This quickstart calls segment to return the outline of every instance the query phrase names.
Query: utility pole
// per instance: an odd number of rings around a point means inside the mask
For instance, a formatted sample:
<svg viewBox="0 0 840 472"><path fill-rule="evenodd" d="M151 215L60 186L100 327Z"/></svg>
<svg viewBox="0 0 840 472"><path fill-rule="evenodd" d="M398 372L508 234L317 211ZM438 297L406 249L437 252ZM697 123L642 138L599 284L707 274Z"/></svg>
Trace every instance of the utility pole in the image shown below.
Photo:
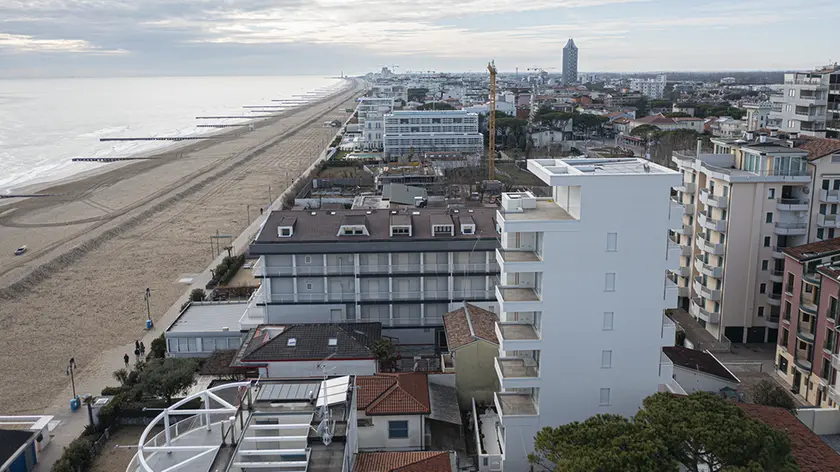
<svg viewBox="0 0 840 472"><path fill-rule="evenodd" d="M496 77L497 71L493 60L488 64L487 68L490 74L490 82L489 87L490 91L489 96L489 153L489 180L495 180L495 173L494 164L495 157L496 111Z"/></svg>

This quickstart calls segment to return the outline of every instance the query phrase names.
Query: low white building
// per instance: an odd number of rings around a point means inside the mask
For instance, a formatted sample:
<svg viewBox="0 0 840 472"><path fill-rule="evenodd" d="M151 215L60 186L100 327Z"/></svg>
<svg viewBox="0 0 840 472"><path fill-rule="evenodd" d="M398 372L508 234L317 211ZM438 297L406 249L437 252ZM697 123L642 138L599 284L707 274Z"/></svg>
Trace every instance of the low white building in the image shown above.
<svg viewBox="0 0 840 472"><path fill-rule="evenodd" d="M218 350L239 349L244 335L240 332L240 325L239 321L248 306L248 302L190 302L181 312L174 322L167 328L164 334L167 344L167 356L172 357L208 357Z"/></svg>
<svg viewBox="0 0 840 472"><path fill-rule="evenodd" d="M638 411L644 398L673 384L672 365L662 353L662 346L673 346L676 327L663 311L677 306L677 288L665 275L679 266L680 247L668 241L668 229L682 227L683 207L670 200L671 187L681 184L680 173L638 158L617 159L529 159L528 169L552 188L550 198L538 198L530 193L504 193L497 217L502 243L496 254L502 273L496 291L500 314L496 329L500 351L495 366L501 389L494 398L498 427L486 429L488 418L481 427L485 434L504 431L498 438L485 438L485 444L498 440L505 472L528 471L527 455L533 451L534 437L543 427L555 427L602 413L631 416Z"/></svg>
<svg viewBox="0 0 840 472"><path fill-rule="evenodd" d="M384 115L384 153L386 157L396 157L432 151L454 151L466 153L483 154L483 137L478 128L478 114L459 110L448 110L444 111L397 111Z"/></svg>
<svg viewBox="0 0 840 472"><path fill-rule="evenodd" d="M663 347L663 351L673 364L673 379L689 394L701 391L719 394L723 389L735 390L740 384L740 380L709 351L701 351L678 346Z"/></svg>

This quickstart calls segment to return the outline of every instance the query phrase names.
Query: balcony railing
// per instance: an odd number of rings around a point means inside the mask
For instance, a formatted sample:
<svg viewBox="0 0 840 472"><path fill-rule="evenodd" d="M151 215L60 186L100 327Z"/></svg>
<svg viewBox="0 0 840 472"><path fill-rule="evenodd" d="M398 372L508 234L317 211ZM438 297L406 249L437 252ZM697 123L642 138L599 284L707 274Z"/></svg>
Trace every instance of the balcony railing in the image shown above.
<svg viewBox="0 0 840 472"><path fill-rule="evenodd" d="M831 228L840 228L840 215L829 215L817 214L817 225L822 227Z"/></svg>
<svg viewBox="0 0 840 472"><path fill-rule="evenodd" d="M812 300L807 299L803 297L800 300L800 307L799 305L800 310L804 312L812 315L816 315L818 310L817 304Z"/></svg>
<svg viewBox="0 0 840 472"><path fill-rule="evenodd" d="M495 328L496 334L500 344L500 348L504 351L531 350L540 350L540 343L541 339L539 331L534 324L514 322L495 322Z"/></svg>
<svg viewBox="0 0 840 472"><path fill-rule="evenodd" d="M789 222L779 222L775 224L775 230L776 234L783 235L804 235L807 230L807 223Z"/></svg>
<svg viewBox="0 0 840 472"><path fill-rule="evenodd" d="M772 252L772 257L778 259L785 259L785 255L783 251L785 247L774 246L770 248Z"/></svg>
<svg viewBox="0 0 840 472"><path fill-rule="evenodd" d="M775 306L780 306L781 304L782 293L769 293L767 294L768 302L769 304Z"/></svg>
<svg viewBox="0 0 840 472"><path fill-rule="evenodd" d="M700 190L700 202L708 206L723 209L727 208L728 201L728 197L721 195L713 195L709 189L704 188Z"/></svg>
<svg viewBox="0 0 840 472"><path fill-rule="evenodd" d="M703 298L692 298L690 305L690 314L705 321L706 322L712 324L720 324L720 313L711 312L707 310L703 306L705 303Z"/></svg>
<svg viewBox="0 0 840 472"><path fill-rule="evenodd" d="M704 285L702 277L698 276L694 278L694 288L695 292L703 297L703 298L714 301L719 301L721 298L721 290L717 289L713 289L709 288Z"/></svg>
<svg viewBox="0 0 840 472"><path fill-rule="evenodd" d="M826 203L836 203L840 202L840 190L826 190L822 189L824 190L820 190L820 201Z"/></svg>
<svg viewBox="0 0 840 472"><path fill-rule="evenodd" d="M816 272L807 272L803 274L803 280L808 283L814 285L819 285L821 281L821 274Z"/></svg>
<svg viewBox="0 0 840 472"><path fill-rule="evenodd" d="M720 232L726 232L726 225L727 225L725 220L715 219L704 213L700 213L698 216L698 222L704 229Z"/></svg>
<svg viewBox="0 0 840 472"><path fill-rule="evenodd" d="M533 396L529 394L517 393L497 393L494 393L494 402L504 424L504 417L515 416L534 416L538 415L538 406Z"/></svg>
<svg viewBox="0 0 840 472"><path fill-rule="evenodd" d="M534 359L517 357L498 358L494 358L495 369L500 382L500 386L505 389L514 388L534 388L540 386L540 368Z"/></svg>
<svg viewBox="0 0 840 472"><path fill-rule="evenodd" d="M702 256L698 255L694 258L695 262L695 268L701 273L710 277L717 278L722 278L722 267L713 266L709 264L704 261Z"/></svg>
<svg viewBox="0 0 840 472"><path fill-rule="evenodd" d="M807 211L809 205L808 201L804 200L797 199L791 198L777 198L777 209L783 211Z"/></svg>

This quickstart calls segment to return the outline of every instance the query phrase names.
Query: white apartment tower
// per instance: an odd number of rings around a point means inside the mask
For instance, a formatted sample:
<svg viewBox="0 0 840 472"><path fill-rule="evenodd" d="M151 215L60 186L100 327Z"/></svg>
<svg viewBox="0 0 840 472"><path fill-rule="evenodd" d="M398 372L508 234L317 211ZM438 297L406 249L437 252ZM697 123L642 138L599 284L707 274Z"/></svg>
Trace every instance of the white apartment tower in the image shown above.
<svg viewBox="0 0 840 472"><path fill-rule="evenodd" d="M384 124L384 115L394 110L394 97L360 97L357 109L357 117L359 122L359 126L363 134L363 145L366 150L381 150L383 146Z"/></svg>
<svg viewBox="0 0 840 472"><path fill-rule="evenodd" d="M396 111L384 116L384 157L395 157L434 151L459 152L469 154L483 154L483 136L479 131L477 113L460 110L430 111Z"/></svg>
<svg viewBox="0 0 840 472"><path fill-rule="evenodd" d="M818 137L840 138L840 66L834 64L813 71L785 74L785 78L783 94L772 98L782 109L771 113L771 119L778 120L778 127L780 131Z"/></svg>
<svg viewBox="0 0 840 472"><path fill-rule="evenodd" d="M664 95L664 91L667 83L667 75L660 75L656 77L644 79L638 78L631 79L630 89L633 91L639 92L651 99L662 99Z"/></svg>
<svg viewBox="0 0 840 472"><path fill-rule="evenodd" d="M493 398L499 416L494 430L484 425L482 431L495 430L498 438L485 437L485 442L497 440L504 471L528 471L527 454L532 452L535 434L543 427L554 427L602 413L633 415L641 406L643 399L671 383L671 364L663 356L661 347L674 345L674 325L662 312L676 305L676 286L665 277L668 270L676 270L681 248L668 241L668 230L681 226L682 207L669 199L671 188L682 181L679 173L641 159L529 159L527 169L552 187L552 198L536 198L532 193L505 193L496 217L501 234L501 248L495 253L501 270L500 285L495 288L501 317L495 328L500 347L495 367L501 389Z"/></svg>

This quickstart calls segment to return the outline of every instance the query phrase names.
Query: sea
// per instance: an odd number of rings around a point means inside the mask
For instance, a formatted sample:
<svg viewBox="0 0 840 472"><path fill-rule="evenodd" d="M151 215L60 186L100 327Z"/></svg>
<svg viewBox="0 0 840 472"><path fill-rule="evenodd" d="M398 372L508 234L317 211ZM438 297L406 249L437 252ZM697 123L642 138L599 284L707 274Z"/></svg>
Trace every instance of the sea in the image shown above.
<svg viewBox="0 0 840 472"><path fill-rule="evenodd" d="M0 194L9 194L26 187L58 180L108 164L80 162L72 162L73 157L128 157L172 146L172 141L148 141L100 142L100 138L189 136L218 132L218 128L196 127L200 124L248 123L248 120L234 119L196 120L197 116L240 116L257 114L244 106L279 105L271 100L294 99L309 92L340 89L344 83L341 79L316 76L281 76L277 77L171 77L26 79L0 80Z"/></svg>

